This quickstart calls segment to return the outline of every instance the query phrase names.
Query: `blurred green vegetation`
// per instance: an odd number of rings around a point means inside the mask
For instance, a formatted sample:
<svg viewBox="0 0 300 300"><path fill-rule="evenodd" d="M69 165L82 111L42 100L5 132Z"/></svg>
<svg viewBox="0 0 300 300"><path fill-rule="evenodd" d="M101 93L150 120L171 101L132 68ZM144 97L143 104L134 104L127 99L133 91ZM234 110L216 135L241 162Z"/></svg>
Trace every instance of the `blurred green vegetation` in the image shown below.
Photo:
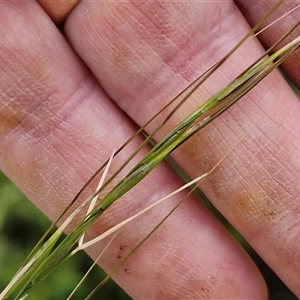
<svg viewBox="0 0 300 300"><path fill-rule="evenodd" d="M0 291L2 291L23 263L27 256L43 234L50 226L50 221L35 207L26 198L0 171ZM68 260L45 279L40 282L37 286L33 288L26 300L44 300L65 299L80 280L93 262L84 252L80 252L72 259ZM73 299L84 299L97 285L106 274L98 267L95 267L89 275L75 295ZM120 299L124 300L131 299L117 284L111 280L102 287L92 299Z"/></svg>

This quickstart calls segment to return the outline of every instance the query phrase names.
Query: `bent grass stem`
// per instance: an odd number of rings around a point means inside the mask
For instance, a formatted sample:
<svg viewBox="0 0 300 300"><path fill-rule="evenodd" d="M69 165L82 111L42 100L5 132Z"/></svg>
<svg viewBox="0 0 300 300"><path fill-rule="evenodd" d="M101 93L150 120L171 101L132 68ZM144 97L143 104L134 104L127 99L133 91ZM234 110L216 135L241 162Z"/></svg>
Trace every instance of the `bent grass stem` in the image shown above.
<svg viewBox="0 0 300 300"><path fill-rule="evenodd" d="M41 241L30 255L25 264L19 271L9 284L0 295L0 299L5 299L18 291L15 299L19 299L28 293L30 288L60 263L73 254L72 249L79 240L79 249L83 246L88 247L90 242L83 244L83 238L84 234L88 229L102 214L108 207L138 183L158 165L163 160L178 147L235 103L267 75L284 61L300 47L300 36L267 58L250 66L246 71L242 73L231 83L210 98L202 105L187 117L173 130L154 146L144 158L116 185L105 195L97 205L92 204L93 209L88 209L88 213L84 219L76 225L72 232L59 243L58 240L66 227L89 202L94 203L97 196L100 192L125 166L145 144L151 140L156 132L160 129L176 110L180 107L208 76L234 52L239 47L236 47L222 60L209 70L204 76L200 76L197 80L180 94L187 93L177 106L171 112L165 120L149 135L138 149L125 162L114 175L105 182L103 181L94 193L90 196L70 215L40 249ZM118 154L131 140L144 130L149 123L160 114L157 114L144 126L127 142L111 155L110 159L96 172L74 199L68 208L73 204L83 190L106 165L105 175L114 156ZM199 180L207 176L208 173L200 176ZM294 27L295 28L299 25L299 21ZM59 219L63 216L67 209L66 209Z"/></svg>

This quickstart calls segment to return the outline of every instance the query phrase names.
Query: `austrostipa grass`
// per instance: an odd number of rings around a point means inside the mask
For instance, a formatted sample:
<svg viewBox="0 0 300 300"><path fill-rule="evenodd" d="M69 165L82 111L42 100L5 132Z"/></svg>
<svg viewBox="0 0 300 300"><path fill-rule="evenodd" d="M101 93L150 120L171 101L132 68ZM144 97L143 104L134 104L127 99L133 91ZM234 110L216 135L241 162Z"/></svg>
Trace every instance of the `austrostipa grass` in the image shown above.
<svg viewBox="0 0 300 300"><path fill-rule="evenodd" d="M267 60L265 64L261 64L253 69L249 69L253 72L246 73L238 78L236 82L229 87L219 93L214 97L210 99L209 105L204 106L188 118L170 134L150 152L152 155L140 163L133 171L129 173L125 184L134 182L144 174L145 174L145 171L150 172L152 168L160 162L164 157L195 132L204 126L225 109L235 102L237 98L233 98L227 101L223 101L228 95L232 95L232 93L239 92L242 86L255 76L260 80L264 75L259 73L264 70L273 59L277 59L279 55L291 47L295 45L297 46L298 40L286 47L280 52ZM45 248L47 251L43 250L36 256L26 265L18 275L21 277L29 271L27 270L33 266L36 261L36 257L39 257L41 253L49 255L50 248L48 245L54 246L54 243L65 227L61 226L59 231L49 241ZM199 116L207 114L202 120L192 127L190 126ZM112 202L109 202L102 207L103 210ZM252 87L250 84L242 93ZM121 195L125 191L121 189L118 195ZM218 107L219 103L225 104L224 106ZM264 71L269 71L273 69L271 68ZM77 236L81 236L81 232L80 234ZM263 73L267 74L268 72Z"/></svg>
<svg viewBox="0 0 300 300"><path fill-rule="evenodd" d="M140 147L128 159L115 174L106 180L101 187L86 199L62 224L47 241L38 245L31 254L24 265L12 280L5 290L1 293L0 298L5 299L11 297L18 299L24 298L31 288L59 264L74 254L74 248L77 243L87 246L89 244L81 242L81 238L88 229L102 214L108 207L138 183L174 150L226 110L243 96L267 75L284 61L299 48L300 42L300 38L298 37L288 44L267 58L268 51L226 87L218 92L210 98L187 117L167 135L161 140L157 142L147 154L138 164L104 196L93 208L74 228L71 233L60 242L58 241L69 222L87 206L96 199L97 195L107 186L124 167L138 151L152 139L154 135L164 124L178 108L181 104L185 102L189 97L210 74L228 58L230 54L236 50L242 42L236 47L223 59L203 75L196 81L177 98L179 102L173 111L157 129L151 134L145 132L146 125L141 127L138 133L144 132L147 137ZM118 154L126 145L126 144L116 151ZM112 160L115 155L114 152L108 162ZM294 27L299 26L299 21ZM253 31L251 31L247 37L251 35ZM102 169L104 168L100 168L98 174Z"/></svg>
<svg viewBox="0 0 300 300"><path fill-rule="evenodd" d="M190 181L171 193L161 198L150 205L144 209L140 211L134 215L121 222L107 231L103 234L85 244L88 246L92 245L101 240L107 236L115 233L114 238L119 230L124 226L138 217L143 214L144 214L156 206L171 198L175 195L186 189L190 188L186 195L175 205L159 223L154 226L154 227L119 263L99 284L86 298L86 300L90 299L120 268L120 267L124 265L134 252L138 250L143 244L172 214L188 197L189 195L193 193L200 183L210 175L228 156L231 152L244 138L248 134L244 134L238 141L218 163L209 171L203 174Z"/></svg>

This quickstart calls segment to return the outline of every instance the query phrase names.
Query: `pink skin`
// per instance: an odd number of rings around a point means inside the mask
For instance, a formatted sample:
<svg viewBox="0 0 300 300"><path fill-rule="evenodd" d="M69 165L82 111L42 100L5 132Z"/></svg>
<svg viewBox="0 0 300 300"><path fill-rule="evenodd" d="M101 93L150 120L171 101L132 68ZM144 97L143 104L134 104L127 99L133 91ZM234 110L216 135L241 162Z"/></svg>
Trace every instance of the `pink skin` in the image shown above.
<svg viewBox="0 0 300 300"><path fill-rule="evenodd" d="M70 1L60 0L51 1L45 0L37 0L37 1L48 14L51 18L54 23L57 24L61 23L67 16L75 6L78 1L79 0L68 0Z"/></svg>
<svg viewBox="0 0 300 300"><path fill-rule="evenodd" d="M97 167L108 158L113 149L121 145L135 130L133 121L141 125L191 81L230 50L249 29L242 15L232 3L176 3L134 2L130 3L80 2L68 17L64 29L70 46L45 13L35 2L13 3L7 1L0 4L1 35L0 78L0 167L48 217L54 220ZM242 141L225 160L201 186L204 191L226 218L241 232L260 255L291 289L300 296L298 277L293 274L299 274L299 247L296 241L300 231L298 216L300 212L298 176L300 169L299 103L278 72L273 72L240 102L175 152L173 157L194 177L210 170L235 144L246 133ZM126 264L113 278L134 298L212 298L258 299L267 297L266 287L257 269L242 249L196 199L190 197ZM181 182L164 163L110 209L89 233L89 238L98 234L115 223L180 186ZM257 40L252 39L225 64L170 121L157 137L162 137L192 109L232 79L261 53L262 49ZM111 270L181 198L183 194L175 197L122 230L99 264L107 271ZM112 171L141 142L136 140L113 162ZM92 257L96 257L102 243L87 250Z"/></svg>
<svg viewBox="0 0 300 300"><path fill-rule="evenodd" d="M265 26L270 24L283 15L283 12L287 12L293 10L287 17L283 18L280 22L280 26L276 26L276 30L272 27L264 31L259 37L262 43L266 48L271 46L290 28L294 25L299 21L299 2L295 1L286 1L283 5L283 7L278 10L265 22ZM275 2L269 1L258 1L254 2L246 0L238 0L237 3L241 10L247 18L248 21L251 26L255 24L271 9ZM299 53L294 55L284 62L282 68L289 77L299 88L300 84L300 64ZM279 48L288 41L290 41L300 35L300 30L299 25L285 40L285 42L281 42L275 49Z"/></svg>

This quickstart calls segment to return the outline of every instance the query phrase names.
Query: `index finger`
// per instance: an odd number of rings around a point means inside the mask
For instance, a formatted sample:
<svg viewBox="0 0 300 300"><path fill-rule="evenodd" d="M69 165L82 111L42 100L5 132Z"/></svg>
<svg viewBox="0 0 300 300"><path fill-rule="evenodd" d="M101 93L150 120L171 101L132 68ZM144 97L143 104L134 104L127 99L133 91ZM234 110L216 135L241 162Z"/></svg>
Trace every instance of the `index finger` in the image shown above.
<svg viewBox="0 0 300 300"><path fill-rule="evenodd" d="M110 99L47 16L33 0L21 3L7 2L0 3L0 31L3 38L0 42L1 55L0 108L0 167L49 218L55 219L98 166L109 157L112 151L134 133L136 126L128 116ZM191 197L172 216L122 268L114 277L121 286L131 295L136 298L201 298L206 297L219 298L223 295L240 298L245 295L251 298L262 298L266 296L266 290L262 278L253 263L241 248L195 198ZM165 164L161 164L153 173L119 201L96 224L88 234L88 238L96 236L106 229L162 196L171 192L182 184L179 180ZM147 218L140 219L123 229L100 261L101 266L107 271L111 271L150 230L154 225L158 223L184 195L180 194L171 201L148 213ZM125 160L140 143L142 139L138 139L117 157L113 162L117 164ZM92 257L97 257L103 242L87 250ZM90 17L95 17L96 11L92 10ZM94 1L91 5L102 3ZM111 171L116 170L113 164Z"/></svg>
<svg viewBox="0 0 300 300"><path fill-rule="evenodd" d="M299 119L300 113L299 101L280 74L276 70L249 93L244 98L197 135L181 146L173 155L179 164L193 177L214 165L243 134L247 133L247 137L235 150L234 158L227 160L202 186L204 192L218 209L243 235L257 252L295 293L300 293L298 277L293 275L299 273L299 245L293 241L300 235L298 216L300 210L299 199L300 191L298 182L300 169L299 153L300 147ZM73 46L93 72L108 94L133 119L140 125L179 92L191 81L209 68L232 49L250 29L244 17L232 2L212 3L194 2L170 4L166 3L140 3L130 2L125 4L103 3L82 3L75 10L66 23L65 31ZM187 102L173 117L156 139L160 139L189 113L216 91L226 85L263 53L263 48L256 39L251 39L190 97ZM93 11L92 15L86 14L86 10ZM160 121L165 118L162 114Z"/></svg>

